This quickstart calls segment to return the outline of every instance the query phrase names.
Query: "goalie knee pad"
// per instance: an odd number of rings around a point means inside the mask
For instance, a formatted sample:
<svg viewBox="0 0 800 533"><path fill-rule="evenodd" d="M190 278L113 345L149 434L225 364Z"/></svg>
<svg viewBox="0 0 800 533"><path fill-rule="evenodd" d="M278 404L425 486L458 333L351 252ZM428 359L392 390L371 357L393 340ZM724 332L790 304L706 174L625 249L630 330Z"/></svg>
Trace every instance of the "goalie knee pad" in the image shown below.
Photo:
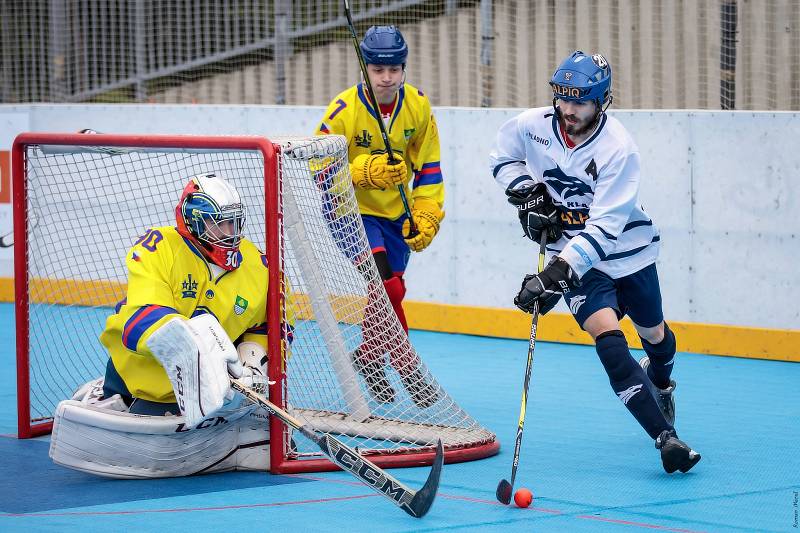
<svg viewBox="0 0 800 533"><path fill-rule="evenodd" d="M266 412L254 405L224 407L212 417L203 421L194 429L189 429L183 416L151 416L130 414L120 396L100 400L92 392L97 387L86 387L82 397L76 396L59 404L55 414L49 454L55 463L77 470L106 477L135 479L173 477L233 470L267 470L269 466L269 432ZM86 385L98 384L102 389L102 378Z"/></svg>

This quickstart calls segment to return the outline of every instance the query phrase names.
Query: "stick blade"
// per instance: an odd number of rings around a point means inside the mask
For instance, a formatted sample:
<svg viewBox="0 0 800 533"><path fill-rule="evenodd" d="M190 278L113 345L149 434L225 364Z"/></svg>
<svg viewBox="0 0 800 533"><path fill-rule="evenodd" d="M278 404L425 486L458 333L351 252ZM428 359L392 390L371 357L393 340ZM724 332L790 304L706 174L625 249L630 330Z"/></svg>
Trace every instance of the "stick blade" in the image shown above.
<svg viewBox="0 0 800 533"><path fill-rule="evenodd" d="M507 506L510 502L513 489L512 485L506 480L502 479L498 484L496 491L496 496L497 500Z"/></svg>
<svg viewBox="0 0 800 533"><path fill-rule="evenodd" d="M441 438L437 444L436 455L431 470L424 486L417 492L408 506L403 508L407 513L415 517L420 518L424 516L429 510L436 496L438 490L440 478L443 466L444 454Z"/></svg>

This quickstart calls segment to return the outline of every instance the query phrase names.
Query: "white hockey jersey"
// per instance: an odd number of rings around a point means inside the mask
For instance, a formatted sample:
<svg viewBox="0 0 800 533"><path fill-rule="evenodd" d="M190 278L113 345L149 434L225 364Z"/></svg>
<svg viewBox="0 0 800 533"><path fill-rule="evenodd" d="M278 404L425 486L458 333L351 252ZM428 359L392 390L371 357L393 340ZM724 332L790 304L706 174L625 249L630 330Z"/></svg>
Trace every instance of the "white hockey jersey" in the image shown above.
<svg viewBox="0 0 800 533"><path fill-rule="evenodd" d="M531 108L506 122L499 130L490 157L491 169L496 180L505 189L516 188L527 181L544 182L555 204L561 212L564 235L558 242L548 245L548 251L556 253L570 264L580 278L593 267L615 279L637 272L657 260L660 236L658 230L639 202L640 165L638 148L621 123L604 113L595 132L583 143L570 149L562 138L553 107Z"/></svg>

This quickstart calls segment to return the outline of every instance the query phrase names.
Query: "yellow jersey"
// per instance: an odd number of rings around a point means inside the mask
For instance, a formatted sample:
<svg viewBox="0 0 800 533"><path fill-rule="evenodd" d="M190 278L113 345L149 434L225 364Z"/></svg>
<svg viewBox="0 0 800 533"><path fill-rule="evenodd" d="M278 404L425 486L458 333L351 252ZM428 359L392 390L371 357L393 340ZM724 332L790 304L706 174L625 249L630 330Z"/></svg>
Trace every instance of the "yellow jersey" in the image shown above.
<svg viewBox="0 0 800 533"><path fill-rule="evenodd" d="M408 178L403 185L407 191L410 183L412 190L410 199L411 207L416 198L430 198L443 208L444 198L444 188L440 162L440 145L437 127L428 98L418 89L407 83L400 87L390 116L383 119L393 152L404 159L409 170ZM386 151L377 121L381 114L370 103L365 87L359 83L336 96L327 108L323 119L317 128L317 134L342 134L348 139L348 154L350 163L359 155L381 153ZM405 213L399 191L395 188L384 190L354 189L361 213L395 220Z"/></svg>
<svg viewBox="0 0 800 533"><path fill-rule="evenodd" d="M254 341L267 348L266 304L268 285L268 269L265 255L248 239L241 240L239 268L215 276L207 261L199 250L173 227L150 228L127 253L128 285L126 298L118 304L114 314L107 319L100 341L107 349L117 371L133 397L156 402L175 403L173 389L164 369L145 345L149 336L165 322L176 316L190 318L203 313L211 313L217 318L233 342ZM282 329L291 341L291 324Z"/></svg>

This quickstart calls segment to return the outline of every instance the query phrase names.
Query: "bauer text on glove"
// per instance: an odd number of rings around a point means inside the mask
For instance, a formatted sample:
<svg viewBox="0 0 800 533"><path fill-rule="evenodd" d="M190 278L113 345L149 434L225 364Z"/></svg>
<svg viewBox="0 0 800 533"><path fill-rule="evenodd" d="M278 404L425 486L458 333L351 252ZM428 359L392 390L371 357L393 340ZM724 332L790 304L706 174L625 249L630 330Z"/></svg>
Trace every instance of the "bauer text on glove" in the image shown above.
<svg viewBox="0 0 800 533"><path fill-rule="evenodd" d="M517 208L521 226L526 236L535 242L539 241L542 231L546 231L548 243L557 242L562 236L562 226L559 212L542 182L520 186L515 189L506 190L508 202Z"/></svg>

